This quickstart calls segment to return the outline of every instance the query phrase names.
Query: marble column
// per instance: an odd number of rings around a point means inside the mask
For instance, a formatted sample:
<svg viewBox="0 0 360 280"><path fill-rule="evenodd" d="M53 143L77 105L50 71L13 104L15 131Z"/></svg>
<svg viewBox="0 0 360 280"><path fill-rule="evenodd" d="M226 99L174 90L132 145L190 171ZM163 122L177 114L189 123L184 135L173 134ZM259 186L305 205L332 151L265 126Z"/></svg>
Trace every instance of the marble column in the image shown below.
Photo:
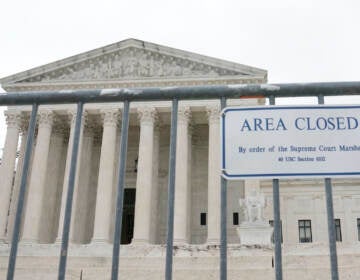
<svg viewBox="0 0 360 280"><path fill-rule="evenodd" d="M191 146L191 133L189 133L189 122L191 115L190 107L183 107L185 106L179 108L178 114L177 135L176 169L175 186L175 197L174 220L174 244L184 244L189 243L190 223L189 224L190 216L190 207L191 193L190 184L191 156L190 152Z"/></svg>
<svg viewBox="0 0 360 280"><path fill-rule="evenodd" d="M16 111L5 111L6 121L7 125L7 129L4 148L0 168L0 232L0 242L4 242L6 236L7 230L8 213L10 204L10 198L12 189L15 166L16 156L19 136L20 124L20 113Z"/></svg>
<svg viewBox="0 0 360 280"><path fill-rule="evenodd" d="M325 214L325 210L324 206L326 202L325 203L324 198L321 194L317 194L311 197L314 206L313 210L314 214L314 223L312 231L312 241L318 243L324 243L328 240L326 239L327 229L327 222Z"/></svg>
<svg viewBox="0 0 360 280"><path fill-rule="evenodd" d="M41 226L41 215L43 208L43 198L45 187L45 183L47 171L47 165L49 152L50 140L52 130L53 118L53 112L49 110L44 110L39 112L39 117L38 132L34 154L33 163L29 185L28 195L25 214L25 219L23 233L23 242L29 243L30 242L39 242Z"/></svg>
<svg viewBox="0 0 360 280"><path fill-rule="evenodd" d="M140 123L140 129L139 152L137 171L136 194L134 228L134 233L132 243L135 244L146 244L150 242L151 236L151 216L154 209L154 204L151 199L153 190L153 165L154 143L154 127L156 119L156 112L155 108L149 107L142 107L137 109Z"/></svg>
<svg viewBox="0 0 360 280"><path fill-rule="evenodd" d="M220 107L215 105L207 107L207 111L209 123L209 139L208 162L208 231L207 244L220 244L220 173L221 175L220 169L221 165L220 164Z"/></svg>
<svg viewBox="0 0 360 280"><path fill-rule="evenodd" d="M79 155L78 166L79 164L78 173L76 177L73 200L72 218L71 222L70 233L70 239L73 243L82 244L91 242L89 237L88 239L88 229L87 216L89 207L88 202L88 195L90 188L90 182L92 159L92 154L94 138L94 129L92 125L88 123L84 125L82 139L81 150Z"/></svg>
<svg viewBox="0 0 360 280"><path fill-rule="evenodd" d="M353 199L351 195L346 195L342 196L342 198L343 203L344 219L341 219L340 223L341 227L342 239L343 243L349 244L353 244L357 242L358 240L357 231L356 224L357 226L357 221L352 212L353 206Z"/></svg>
<svg viewBox="0 0 360 280"><path fill-rule="evenodd" d="M58 211L62 185L65 165L64 147L65 145L64 141L66 128L62 120L55 118L50 143L46 181L46 188L44 189L42 219L41 217L42 228L40 234L41 243L54 243L57 232L57 225Z"/></svg>
<svg viewBox="0 0 360 280"><path fill-rule="evenodd" d="M15 176L13 189L11 197L11 203L10 207L8 223L7 228L7 239L9 243L12 238L14 224L18 201L18 197L20 189L20 185L22 174L23 162L25 153L26 145L28 134L28 130L29 118L24 117L21 121L21 141L19 154L18 159L18 163L17 163Z"/></svg>
<svg viewBox="0 0 360 280"><path fill-rule="evenodd" d="M297 208L297 202L294 195L287 195L285 196L284 197L284 206L285 210L286 211L282 212L284 216L283 229L283 241L285 245L294 245L299 243L298 217L296 214ZM273 205L271 205L271 209L273 209Z"/></svg>
<svg viewBox="0 0 360 280"><path fill-rule="evenodd" d="M111 235L110 231L112 220L113 183L114 181L115 171L114 166L116 162L116 146L118 146L117 140L117 128L119 121L119 109L112 109L110 110L105 110L101 111L103 126L103 131L101 147L99 171L97 187L97 192L95 214L94 234L93 235L92 242L99 243L111 243L110 237Z"/></svg>
<svg viewBox="0 0 360 280"><path fill-rule="evenodd" d="M160 140L160 123L156 123L154 129L154 138L153 169L153 183L152 181L153 187L152 198L153 204L151 222L151 238L150 242L154 244L158 244L159 242L160 222L159 213L159 207L158 207L160 199L159 186L159 164L160 156L159 158Z"/></svg>
<svg viewBox="0 0 360 280"><path fill-rule="evenodd" d="M64 175L63 186L61 195L60 210L57 234L56 243L61 243L64 222L65 214L66 201L67 199L68 185L70 169L72 152L73 142L75 127L76 114L76 110L70 110L67 112L70 123L70 129L68 145L67 151L65 168ZM80 139L77 165L75 185L74 194L76 193L76 187L78 179L79 171L80 154L81 154L82 133L84 125L84 120L86 117L86 112L84 111L82 115L81 129L80 134ZM72 218L73 220L75 210L73 206L72 211Z"/></svg>

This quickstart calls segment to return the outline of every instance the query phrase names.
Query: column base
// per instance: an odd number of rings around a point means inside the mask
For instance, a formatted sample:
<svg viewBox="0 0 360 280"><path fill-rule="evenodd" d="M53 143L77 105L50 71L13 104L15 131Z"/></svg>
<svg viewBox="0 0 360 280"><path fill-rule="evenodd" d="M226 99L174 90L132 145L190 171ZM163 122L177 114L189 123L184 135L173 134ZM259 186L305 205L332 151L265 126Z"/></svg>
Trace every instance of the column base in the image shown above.
<svg viewBox="0 0 360 280"><path fill-rule="evenodd" d="M210 238L208 239L206 244L212 246L219 246L220 244L220 239L216 238Z"/></svg>
<svg viewBox="0 0 360 280"><path fill-rule="evenodd" d="M177 246L185 246L189 245L189 241L186 239L174 239L173 244Z"/></svg>
<svg viewBox="0 0 360 280"><path fill-rule="evenodd" d="M7 245L11 244L11 241L4 238L0 238L0 245Z"/></svg>
<svg viewBox="0 0 360 280"><path fill-rule="evenodd" d="M108 240L107 239L95 238L96 239L92 239L90 244L88 245L93 245L97 246L99 245L104 246L108 246L113 245L111 244L113 243Z"/></svg>
<svg viewBox="0 0 360 280"><path fill-rule="evenodd" d="M57 237L54 243L56 245L61 245L62 243L62 238L61 237Z"/></svg>
<svg viewBox="0 0 360 280"><path fill-rule="evenodd" d="M130 244L130 245L139 246L143 246L150 245L150 241L147 239L133 239Z"/></svg>
<svg viewBox="0 0 360 280"><path fill-rule="evenodd" d="M40 244L40 243L39 239L28 238L24 238L22 239L21 239L19 243L23 245L29 245Z"/></svg>
<svg viewBox="0 0 360 280"><path fill-rule="evenodd" d="M62 238L57 237L54 243L54 244L59 245L63 244L62 243ZM69 238L69 243L68 241L69 246L71 244L80 244L78 243L77 243L72 239Z"/></svg>

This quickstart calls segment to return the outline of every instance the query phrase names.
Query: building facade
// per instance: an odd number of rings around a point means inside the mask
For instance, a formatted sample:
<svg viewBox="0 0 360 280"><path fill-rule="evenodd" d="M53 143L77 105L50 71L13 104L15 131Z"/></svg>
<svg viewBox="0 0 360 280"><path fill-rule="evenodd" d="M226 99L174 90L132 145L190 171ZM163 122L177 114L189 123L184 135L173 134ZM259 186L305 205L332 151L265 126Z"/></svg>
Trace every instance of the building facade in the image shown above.
<svg viewBox="0 0 360 280"><path fill-rule="evenodd" d="M7 92L25 91L152 87L168 87L172 86L262 84L267 82L267 71L133 39L123 41L1 79L2 86ZM219 123L220 103L216 100L180 101L178 120L175 194L174 255L174 279L218 279L220 231L220 146ZM165 101L153 102L135 102L131 104L122 231L120 273L127 279L162 279L164 272L164 245L166 241L167 193L171 103ZM68 279L107 279L110 272L116 190L122 104L85 104L84 111L71 224L68 272ZM40 105L27 190L16 273L18 279L55 279L61 238L76 112L74 105ZM284 274L287 279L329 279L329 266L325 201L323 180L282 180L280 185ZM255 193L265 198L264 217L272 224L272 186L270 181L247 180L228 182L227 208L230 280L244 276L253 279L271 279L273 275L272 249L241 246L236 230L245 218L244 209L240 207L239 200ZM9 107L5 113L7 124L6 139L0 171L0 275L5 277L19 188L30 108L29 106ZM359 258L360 204L359 180L334 180L334 200L341 279L351 279L360 273L355 261ZM229 100L229 105L246 106L265 105L264 98Z"/></svg>

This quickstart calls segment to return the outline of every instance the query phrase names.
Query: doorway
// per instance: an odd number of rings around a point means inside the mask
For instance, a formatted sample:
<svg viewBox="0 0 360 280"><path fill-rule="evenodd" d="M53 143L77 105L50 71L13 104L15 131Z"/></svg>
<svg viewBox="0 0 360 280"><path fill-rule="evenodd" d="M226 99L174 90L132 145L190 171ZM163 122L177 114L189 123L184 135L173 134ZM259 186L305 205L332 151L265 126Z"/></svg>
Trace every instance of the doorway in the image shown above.
<svg viewBox="0 0 360 280"><path fill-rule="evenodd" d="M123 210L122 225L121 240L121 244L130 244L133 237L134 223L135 202L136 190L135 188L125 188L124 191L124 201Z"/></svg>

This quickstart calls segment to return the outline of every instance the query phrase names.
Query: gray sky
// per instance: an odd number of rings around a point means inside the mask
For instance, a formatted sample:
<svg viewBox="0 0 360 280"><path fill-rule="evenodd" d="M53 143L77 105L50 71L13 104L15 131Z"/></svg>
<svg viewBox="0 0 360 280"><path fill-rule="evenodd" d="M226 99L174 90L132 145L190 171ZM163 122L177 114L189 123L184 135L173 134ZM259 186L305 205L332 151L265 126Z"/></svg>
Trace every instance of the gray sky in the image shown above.
<svg viewBox="0 0 360 280"><path fill-rule="evenodd" d="M130 37L215 57L269 70L269 83L325 81L349 81L360 80L360 15L360 1L356 0L295 0L191 0L172 1L168 0L104 0L100 1L66 0L58 1L34 0L30 1L4 0L0 5L1 12L0 23L0 78L9 75L60 59L122 40ZM1 128L0 143L1 148L5 132Z"/></svg>

